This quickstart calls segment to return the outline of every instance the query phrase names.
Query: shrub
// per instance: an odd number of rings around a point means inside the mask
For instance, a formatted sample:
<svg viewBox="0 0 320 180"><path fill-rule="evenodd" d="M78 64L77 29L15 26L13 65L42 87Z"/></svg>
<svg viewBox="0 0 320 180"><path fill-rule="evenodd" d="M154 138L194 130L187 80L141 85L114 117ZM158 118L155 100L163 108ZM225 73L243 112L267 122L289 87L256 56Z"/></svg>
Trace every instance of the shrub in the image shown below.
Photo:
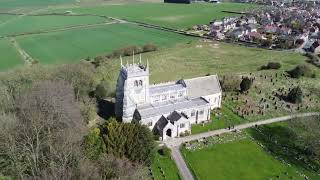
<svg viewBox="0 0 320 180"><path fill-rule="evenodd" d="M123 56L131 56L134 54L132 53L137 54L138 54L142 52L142 49L140 47L136 46L129 46L123 49Z"/></svg>
<svg viewBox="0 0 320 180"><path fill-rule="evenodd" d="M105 148L104 143L101 137L101 133L99 128L93 128L88 135L84 137L84 147L86 156L91 159L98 159L103 152L104 152Z"/></svg>
<svg viewBox="0 0 320 180"><path fill-rule="evenodd" d="M248 77L247 77L243 78L243 79L240 84L240 88L241 92L243 92L247 91L251 88L252 82Z"/></svg>
<svg viewBox="0 0 320 180"><path fill-rule="evenodd" d="M241 82L240 78L237 76L224 76L220 82L221 86L224 92L225 91L233 91L238 90Z"/></svg>
<svg viewBox="0 0 320 180"><path fill-rule="evenodd" d="M103 99L111 95L112 93L110 85L108 81L103 80L100 84L98 84L94 92L95 97L98 99Z"/></svg>
<svg viewBox="0 0 320 180"><path fill-rule="evenodd" d="M312 70L311 70L309 66L305 65L299 65L293 69L289 71L286 72L291 76L289 77L296 78L300 78L301 76L310 77L315 77L315 75Z"/></svg>
<svg viewBox="0 0 320 180"><path fill-rule="evenodd" d="M145 45L144 45L142 49L143 49L143 52L147 52L156 51L157 49L156 45L150 43Z"/></svg>
<svg viewBox="0 0 320 180"><path fill-rule="evenodd" d="M288 93L287 98L288 101L294 103L301 103L303 98L303 93L300 87L299 86L295 88L294 88Z"/></svg>
<svg viewBox="0 0 320 180"><path fill-rule="evenodd" d="M164 147L160 149L159 148L158 152L161 156L165 156L169 157L171 154L171 149L167 148L168 147Z"/></svg>
<svg viewBox="0 0 320 180"><path fill-rule="evenodd" d="M270 62L266 65L263 65L261 68L261 70L268 69L277 69L281 68L281 64L277 62Z"/></svg>
<svg viewBox="0 0 320 180"><path fill-rule="evenodd" d="M81 112L82 117L83 117L85 122L88 123L93 120L97 117L97 105L96 100L92 98L86 97L87 98L82 98L82 101L79 101L79 104Z"/></svg>

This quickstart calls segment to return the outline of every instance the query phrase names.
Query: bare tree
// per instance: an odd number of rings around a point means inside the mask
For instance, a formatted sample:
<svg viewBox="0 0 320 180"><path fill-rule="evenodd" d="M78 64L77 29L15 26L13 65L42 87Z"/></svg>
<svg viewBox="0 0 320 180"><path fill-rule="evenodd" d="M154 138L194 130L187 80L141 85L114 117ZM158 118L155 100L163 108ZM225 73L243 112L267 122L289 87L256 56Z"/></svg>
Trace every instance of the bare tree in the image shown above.
<svg viewBox="0 0 320 180"><path fill-rule="evenodd" d="M79 108L76 105L73 88L64 81L44 81L35 85L32 89L18 97L15 103L17 110L17 116L12 119L12 124L6 126L5 133L1 133L1 141L6 143L1 147L1 154L9 161L9 165L19 173L20 178L32 177L34 179L71 179L74 175L72 168L76 167L78 154L80 151L80 146L82 138L86 131L86 126L81 117ZM7 119L2 117L1 122L4 123Z"/></svg>

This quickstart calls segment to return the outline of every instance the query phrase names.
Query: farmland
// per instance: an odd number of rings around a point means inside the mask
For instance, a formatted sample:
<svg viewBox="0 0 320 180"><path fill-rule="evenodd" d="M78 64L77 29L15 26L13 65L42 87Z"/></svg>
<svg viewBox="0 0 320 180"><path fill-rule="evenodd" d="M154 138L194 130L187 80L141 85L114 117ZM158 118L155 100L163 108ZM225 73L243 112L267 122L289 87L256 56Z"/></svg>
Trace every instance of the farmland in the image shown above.
<svg viewBox="0 0 320 180"><path fill-rule="evenodd" d="M0 10L3 9L13 9L25 7L33 7L42 6L57 5L69 3L72 3L76 1L74 0L38 0L1 0L0 3Z"/></svg>
<svg viewBox="0 0 320 180"><path fill-rule="evenodd" d="M110 53L112 50L130 45L143 45L147 43L153 43L160 47L170 46L176 43L187 42L193 39L172 33L168 33L157 30L141 28L136 26L124 24L115 24L113 25L108 25L87 29L81 29L69 31L51 33L42 35L26 36L17 38L17 40L22 47L34 58L38 60L42 63L51 63L76 62L80 59L82 59Z"/></svg>
<svg viewBox="0 0 320 180"><path fill-rule="evenodd" d="M183 29L188 28L194 25L200 24L204 24L208 23L213 19L217 19L228 16L233 16L234 14L225 13L220 11L226 10L233 11L242 11L251 8L255 7L255 5L249 4L226 3L218 4L207 4L197 3L188 5L182 4L149 3L136 3L132 4L110 5L95 7L83 7L71 9L74 13L89 13L103 15L137 21L160 25L174 28ZM63 12L68 9L60 10L50 10L56 12Z"/></svg>
<svg viewBox="0 0 320 180"><path fill-rule="evenodd" d="M16 16L15 19L10 19L4 24L0 25L0 36L12 35L17 34L24 33L41 31L72 26L76 25L91 24L97 23L108 22L108 20L103 18L98 17L84 16L78 17L80 16L24 16L22 17ZM11 16L7 17L2 18L4 19L9 18L14 18ZM0 14L0 18L2 17Z"/></svg>
<svg viewBox="0 0 320 180"><path fill-rule="evenodd" d="M10 43L8 39L1 39L0 42L1 56L2 56L0 60L0 70L4 70L15 66L23 64L23 62L20 58L19 54L18 53L15 49Z"/></svg>
<svg viewBox="0 0 320 180"><path fill-rule="evenodd" d="M0 37L14 36L22 49L38 62L46 64L67 63L73 63L88 57L94 57L107 54L116 49L131 45L142 45L148 43L152 43L156 45L161 49L182 45L197 39L163 31L145 28L130 24L119 24L108 19L84 14L95 14L143 22L184 29L197 24L206 23L215 18L220 18L231 15L220 11L225 10L237 10L242 11L255 5L229 3L225 3L217 5L200 3L187 5L175 4L153 3L130 1L122 1L117 4L112 1L103 3L100 6L94 5L97 1L88 6L89 1L84 1L80 3L73 0L64 1L56 0L43 1L35 0L28 1L16 0L13 1L5 1L0 3L0 10L4 12L7 10L14 13L18 13L29 12L24 15L0 15ZM40 15L44 13L71 11L78 16L46 15ZM18 63L11 63L3 66L2 71L11 67ZM3 59L10 59L12 53L4 53ZM5 39L2 44L9 43ZM107 23L105 26L101 23Z"/></svg>

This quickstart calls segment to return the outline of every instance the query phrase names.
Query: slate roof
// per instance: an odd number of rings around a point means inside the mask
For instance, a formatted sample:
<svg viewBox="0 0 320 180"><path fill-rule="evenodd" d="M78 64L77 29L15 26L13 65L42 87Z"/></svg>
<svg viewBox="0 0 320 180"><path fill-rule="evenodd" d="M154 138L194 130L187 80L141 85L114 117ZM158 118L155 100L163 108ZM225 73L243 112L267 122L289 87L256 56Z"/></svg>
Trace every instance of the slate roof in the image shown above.
<svg viewBox="0 0 320 180"><path fill-rule="evenodd" d="M173 123L182 119L190 119L182 112L180 113L176 111L172 112L167 118L172 124L175 124Z"/></svg>
<svg viewBox="0 0 320 180"><path fill-rule="evenodd" d="M205 96L222 92L219 80L217 75L210 75L212 76L207 76L191 79L184 80L185 83L187 87L188 98L195 98Z"/></svg>
<svg viewBox="0 0 320 180"><path fill-rule="evenodd" d="M142 119L153 117L161 115L168 114L174 111L181 111L179 110L194 108L204 106L210 106L210 105L206 100L202 98L198 98L190 99L185 98L180 100L163 102L155 104L150 104L138 106L137 109Z"/></svg>
<svg viewBox="0 0 320 180"><path fill-rule="evenodd" d="M168 121L163 115L157 122L155 126L156 126L156 128L160 134L161 136L162 134L162 132L164 128L168 123Z"/></svg>
<svg viewBox="0 0 320 180"><path fill-rule="evenodd" d="M155 94L160 94L172 91L175 91L184 90L184 86L182 84L178 84L172 83L171 84L167 84L159 85L150 86L149 90L150 96L154 95Z"/></svg>
<svg viewBox="0 0 320 180"><path fill-rule="evenodd" d="M169 119L172 124L174 121L178 121L182 116L181 114L176 111L173 112L167 117L168 121Z"/></svg>

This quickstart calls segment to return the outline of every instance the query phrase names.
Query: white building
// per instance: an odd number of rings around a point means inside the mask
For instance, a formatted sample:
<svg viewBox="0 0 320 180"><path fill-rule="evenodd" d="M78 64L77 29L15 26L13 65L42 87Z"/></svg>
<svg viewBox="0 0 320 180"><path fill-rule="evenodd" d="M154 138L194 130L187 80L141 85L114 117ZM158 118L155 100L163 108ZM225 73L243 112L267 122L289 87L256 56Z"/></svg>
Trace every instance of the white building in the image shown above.
<svg viewBox="0 0 320 180"><path fill-rule="evenodd" d="M179 137L181 133L190 132L191 130L191 124L196 124L206 122L210 120L210 113L212 109L221 107L221 97L222 93L219 81L217 75L214 75L185 80L181 79L176 82L172 82L154 85L149 85L149 70L148 63L145 65L141 64L141 56L139 64L131 64L123 65L121 62L121 68L117 83L116 96L116 103L115 112L117 117L122 118L123 122L130 122L133 120L148 126L153 132L159 134L163 141L164 140L169 137Z"/></svg>

